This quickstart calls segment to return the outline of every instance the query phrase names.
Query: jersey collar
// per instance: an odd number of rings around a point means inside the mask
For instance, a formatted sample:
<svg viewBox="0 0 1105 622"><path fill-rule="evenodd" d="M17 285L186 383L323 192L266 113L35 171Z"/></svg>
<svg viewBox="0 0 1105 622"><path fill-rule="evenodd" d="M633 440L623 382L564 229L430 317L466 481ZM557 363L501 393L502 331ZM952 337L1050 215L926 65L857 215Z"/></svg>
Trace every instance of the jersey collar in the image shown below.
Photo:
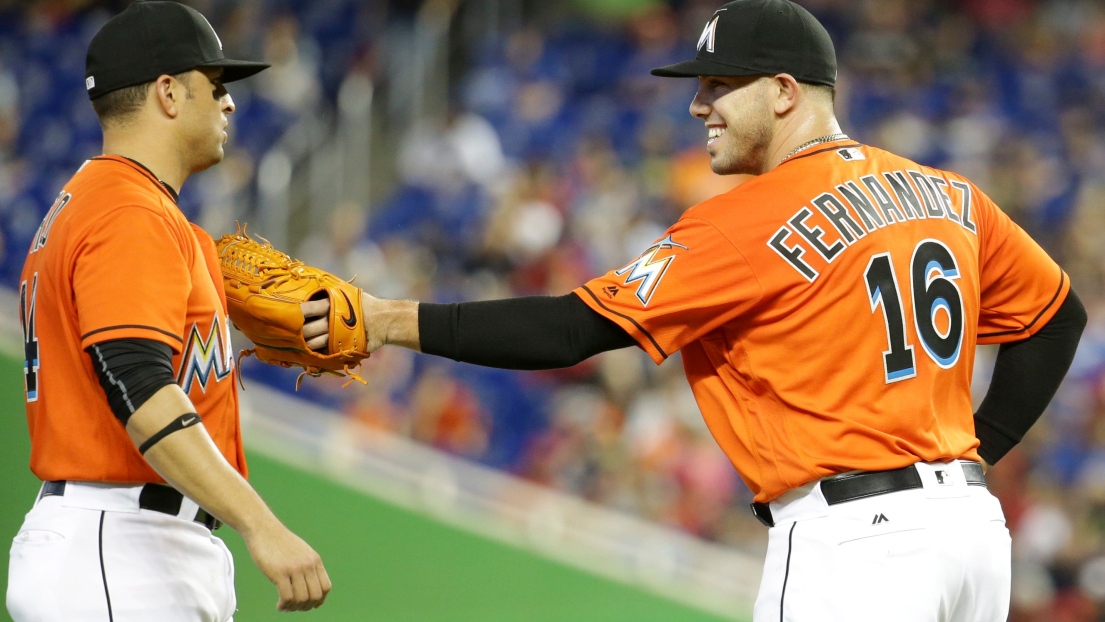
<svg viewBox="0 0 1105 622"><path fill-rule="evenodd" d="M178 204L179 198L177 191L168 184L160 179L147 167L134 159L125 156L117 155L103 155L92 158L92 160L105 160L118 162L129 165L138 170L146 177L157 184L159 188L163 191L170 197L174 204Z"/></svg>
<svg viewBox="0 0 1105 622"><path fill-rule="evenodd" d="M849 138L845 138L834 142L826 143L827 146L811 151L803 153L801 152L782 161L776 168L791 162L812 156L829 151L834 151L842 148L859 147L864 145Z"/></svg>

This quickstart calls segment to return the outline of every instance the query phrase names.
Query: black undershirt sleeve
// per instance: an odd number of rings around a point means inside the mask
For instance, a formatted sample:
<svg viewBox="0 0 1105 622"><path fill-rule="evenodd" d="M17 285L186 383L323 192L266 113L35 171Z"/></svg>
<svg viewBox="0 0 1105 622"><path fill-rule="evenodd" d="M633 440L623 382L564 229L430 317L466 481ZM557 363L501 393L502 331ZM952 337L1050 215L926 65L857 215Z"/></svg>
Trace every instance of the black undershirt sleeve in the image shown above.
<svg viewBox="0 0 1105 622"><path fill-rule="evenodd" d="M990 387L974 418L976 437L980 440L979 455L992 466L1017 444L1041 415L1054 395L1071 364L1083 329L1087 321L1087 314L1079 298L1072 289L1063 303L1049 322L1031 337L1022 341L1000 345Z"/></svg>
<svg viewBox="0 0 1105 622"><path fill-rule="evenodd" d="M600 352L637 345L632 337L612 321L594 311L573 294L559 297L536 297L477 302L446 304L420 303L419 308L420 345L423 352L483 366L525 370L548 369L572 366ZM1029 339L1002 345L999 351L990 388L975 417L976 435L980 440L979 454L992 466L1018 443L1043 412L1069 368L1087 319L1085 309L1072 289L1052 320Z"/></svg>
<svg viewBox="0 0 1105 622"><path fill-rule="evenodd" d="M133 338L107 341L92 345L86 348L112 411L125 426L131 415L161 388L175 382L172 363L173 352L170 346L153 340Z"/></svg>
<svg viewBox="0 0 1105 622"><path fill-rule="evenodd" d="M634 346L637 342L615 323L594 311L573 293L558 297L528 297L491 301L444 304L420 303L418 319L421 352L488 367L524 370L552 369L572 366L600 352Z"/></svg>

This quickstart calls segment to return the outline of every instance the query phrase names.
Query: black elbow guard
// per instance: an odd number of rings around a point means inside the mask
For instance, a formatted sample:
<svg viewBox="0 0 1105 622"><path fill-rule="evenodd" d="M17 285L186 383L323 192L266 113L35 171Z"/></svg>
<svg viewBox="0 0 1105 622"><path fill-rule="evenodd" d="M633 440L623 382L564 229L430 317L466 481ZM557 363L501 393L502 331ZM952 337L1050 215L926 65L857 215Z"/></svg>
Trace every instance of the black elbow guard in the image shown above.
<svg viewBox="0 0 1105 622"><path fill-rule="evenodd" d="M143 339L120 339L92 345L86 348L112 411L125 426L131 415L161 388L175 382L172 364L172 349L167 345L156 341Z"/></svg>

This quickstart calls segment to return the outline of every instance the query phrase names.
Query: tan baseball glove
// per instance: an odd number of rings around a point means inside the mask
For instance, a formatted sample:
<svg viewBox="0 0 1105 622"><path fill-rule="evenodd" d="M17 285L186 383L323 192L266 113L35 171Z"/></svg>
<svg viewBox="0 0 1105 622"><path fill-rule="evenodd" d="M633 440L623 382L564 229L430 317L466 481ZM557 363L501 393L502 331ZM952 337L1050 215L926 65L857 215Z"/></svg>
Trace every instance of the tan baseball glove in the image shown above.
<svg viewBox="0 0 1105 622"><path fill-rule="evenodd" d="M224 236L216 242L230 318L234 325L254 343L255 348L242 351L240 357L254 355L263 362L284 367L301 367L305 370L296 381L297 390L304 375L319 376L324 373L351 378L344 386L355 380L366 383L354 370L367 358L365 323L362 311L362 289L323 270L308 266L276 249L266 240L257 241L247 234L243 226L236 234ZM327 348L321 351L310 348L303 335L304 316L300 305L306 301L329 299L329 331Z"/></svg>

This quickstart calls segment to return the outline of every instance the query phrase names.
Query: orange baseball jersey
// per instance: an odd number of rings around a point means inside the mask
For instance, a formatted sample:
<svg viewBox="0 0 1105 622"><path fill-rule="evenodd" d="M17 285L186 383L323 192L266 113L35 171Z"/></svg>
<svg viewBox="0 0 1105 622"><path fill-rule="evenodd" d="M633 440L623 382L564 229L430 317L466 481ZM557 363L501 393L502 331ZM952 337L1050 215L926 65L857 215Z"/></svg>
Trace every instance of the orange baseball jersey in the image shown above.
<svg viewBox="0 0 1105 622"><path fill-rule="evenodd" d="M810 481L845 471L896 469L919 461L978 460L970 389L976 345L1025 339L1049 321L1065 298L1070 284L1060 267L973 184L958 175L925 167L881 150L844 140L792 157L773 170L690 209L662 237L635 260L574 290L589 306L623 327L658 364L678 350L706 424L760 503Z"/></svg>
<svg viewBox="0 0 1105 622"><path fill-rule="evenodd" d="M112 412L86 349L96 343L125 338L151 339L171 346L177 381L189 396L212 439L232 466L245 476L246 466L241 439L233 359L221 277L213 240L181 214L174 197L147 168L120 156L101 156L86 162L65 186L34 237L21 277L20 308L26 353L25 376L27 415L32 445L31 469L40 479L122 482L164 482L146 462Z"/></svg>

